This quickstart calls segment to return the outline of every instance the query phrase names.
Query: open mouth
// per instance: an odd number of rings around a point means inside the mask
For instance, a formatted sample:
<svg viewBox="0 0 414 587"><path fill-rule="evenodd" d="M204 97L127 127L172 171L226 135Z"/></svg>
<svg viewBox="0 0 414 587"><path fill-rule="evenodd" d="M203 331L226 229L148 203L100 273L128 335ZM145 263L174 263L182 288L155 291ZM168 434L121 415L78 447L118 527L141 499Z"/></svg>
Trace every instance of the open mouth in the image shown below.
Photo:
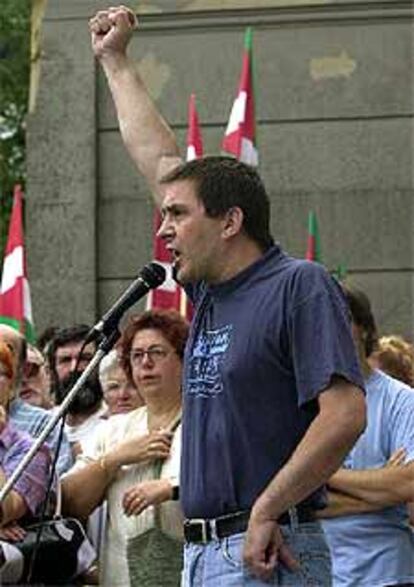
<svg viewBox="0 0 414 587"><path fill-rule="evenodd" d="M177 268L180 264L181 256L180 252L176 251L175 250L172 256L172 261L173 267Z"/></svg>
<svg viewBox="0 0 414 587"><path fill-rule="evenodd" d="M181 253L179 250L172 247L167 247L169 252L171 256L171 261L172 265L174 268L178 266L180 262L181 257Z"/></svg>

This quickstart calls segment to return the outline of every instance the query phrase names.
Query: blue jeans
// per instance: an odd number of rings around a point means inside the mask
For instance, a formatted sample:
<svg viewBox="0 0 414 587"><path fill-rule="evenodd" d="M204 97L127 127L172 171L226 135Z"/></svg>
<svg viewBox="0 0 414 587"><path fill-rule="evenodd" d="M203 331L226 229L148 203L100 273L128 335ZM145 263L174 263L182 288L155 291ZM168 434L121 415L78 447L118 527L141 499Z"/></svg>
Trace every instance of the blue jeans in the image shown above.
<svg viewBox="0 0 414 587"><path fill-rule="evenodd" d="M252 576L247 568L243 566L242 553L245 533L236 534L218 541L212 541L206 544L186 543L184 551L184 566L181 587L267 587L271 585L298 587L307 586L331 586L331 562L328 548L320 524L317 522L280 526L285 541L293 554L300 564L300 569L297 573L291 571L281 564L276 567L274 574L268 583Z"/></svg>

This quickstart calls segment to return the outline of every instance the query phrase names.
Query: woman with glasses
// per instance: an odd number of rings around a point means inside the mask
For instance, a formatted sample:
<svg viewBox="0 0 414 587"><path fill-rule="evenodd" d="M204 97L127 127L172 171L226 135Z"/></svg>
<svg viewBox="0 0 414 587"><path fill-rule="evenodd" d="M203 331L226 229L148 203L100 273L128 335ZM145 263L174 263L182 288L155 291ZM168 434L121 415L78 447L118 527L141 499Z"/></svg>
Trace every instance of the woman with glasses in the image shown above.
<svg viewBox="0 0 414 587"><path fill-rule="evenodd" d="M182 539L182 517L177 501L180 452L181 380L182 362L189 326L176 311L151 311L131 319L124 332L120 348L121 363L128 377L136 386L145 402L144 406L125 414L114 415L103 426L96 441L63 480L63 505L65 514L86 518L106 497L108 505L104 548L100 563L100 584L130 586L127 556L128 541L147 532L155 523L155 513L165 534L178 539ZM155 577L159 569L149 568L145 584L140 580L140 587L157 585ZM165 577L161 585L179 584L179 580Z"/></svg>

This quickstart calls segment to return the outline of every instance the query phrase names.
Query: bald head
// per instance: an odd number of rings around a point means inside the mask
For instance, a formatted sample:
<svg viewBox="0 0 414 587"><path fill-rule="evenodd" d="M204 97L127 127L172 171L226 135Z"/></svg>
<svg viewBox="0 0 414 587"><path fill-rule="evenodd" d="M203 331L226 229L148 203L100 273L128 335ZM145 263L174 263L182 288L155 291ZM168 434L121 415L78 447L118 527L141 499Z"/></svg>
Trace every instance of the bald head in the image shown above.
<svg viewBox="0 0 414 587"><path fill-rule="evenodd" d="M26 341L23 335L19 332L13 328L9 326L4 324L0 324L0 340L3 341L11 347L18 361L17 368L17 385L21 382L24 364L26 359L27 345Z"/></svg>

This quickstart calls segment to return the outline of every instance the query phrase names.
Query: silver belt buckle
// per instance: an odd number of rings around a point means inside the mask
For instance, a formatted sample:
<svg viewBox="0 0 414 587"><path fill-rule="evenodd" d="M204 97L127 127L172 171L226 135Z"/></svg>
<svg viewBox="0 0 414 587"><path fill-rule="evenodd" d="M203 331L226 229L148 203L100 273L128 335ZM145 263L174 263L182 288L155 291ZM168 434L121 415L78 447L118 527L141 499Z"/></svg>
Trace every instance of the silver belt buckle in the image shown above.
<svg viewBox="0 0 414 587"><path fill-rule="evenodd" d="M190 525L200 525L201 527L201 542L205 544L208 542L208 535L207 531L208 525L208 520L200 518L193 518L189 521Z"/></svg>

